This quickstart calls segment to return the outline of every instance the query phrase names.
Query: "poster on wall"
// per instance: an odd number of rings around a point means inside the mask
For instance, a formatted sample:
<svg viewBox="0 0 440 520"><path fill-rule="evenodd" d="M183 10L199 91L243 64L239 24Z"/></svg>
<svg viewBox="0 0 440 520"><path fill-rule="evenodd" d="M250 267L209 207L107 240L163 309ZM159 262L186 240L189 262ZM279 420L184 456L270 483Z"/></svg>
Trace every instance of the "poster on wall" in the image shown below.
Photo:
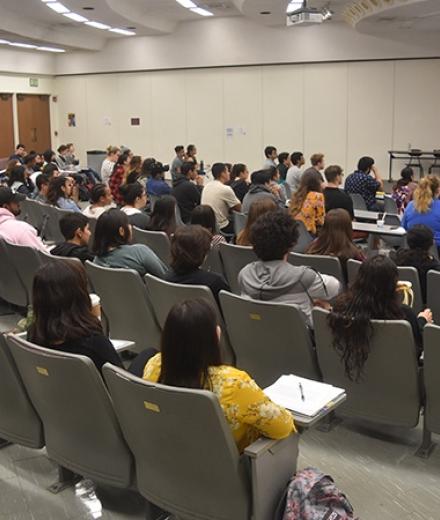
<svg viewBox="0 0 440 520"><path fill-rule="evenodd" d="M71 127L76 127L76 115L73 113L68 113L67 116L68 122L68 126Z"/></svg>

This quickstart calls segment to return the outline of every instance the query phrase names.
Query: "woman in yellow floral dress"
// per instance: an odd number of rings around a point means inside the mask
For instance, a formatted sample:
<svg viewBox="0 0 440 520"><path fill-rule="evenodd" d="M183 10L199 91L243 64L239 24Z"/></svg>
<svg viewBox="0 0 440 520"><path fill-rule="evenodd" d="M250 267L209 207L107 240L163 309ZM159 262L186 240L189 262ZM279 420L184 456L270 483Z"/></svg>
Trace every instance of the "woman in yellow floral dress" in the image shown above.
<svg viewBox="0 0 440 520"><path fill-rule="evenodd" d="M292 414L269 399L247 373L222 363L219 342L221 332L217 324L215 312L206 301L201 299L188 301L175 305L170 311L163 330L161 352L149 360L144 369L143 378L148 381L180 387L210 390L217 396L240 452L259 437L264 436L274 439L285 438L295 431Z"/></svg>
<svg viewBox="0 0 440 520"><path fill-rule="evenodd" d="M310 171L303 174L299 189L292 197L290 205L290 212L292 217L303 222L306 228L313 236L317 236L319 229L323 226L325 217L325 205L324 196L322 192L322 177L318 171Z"/></svg>

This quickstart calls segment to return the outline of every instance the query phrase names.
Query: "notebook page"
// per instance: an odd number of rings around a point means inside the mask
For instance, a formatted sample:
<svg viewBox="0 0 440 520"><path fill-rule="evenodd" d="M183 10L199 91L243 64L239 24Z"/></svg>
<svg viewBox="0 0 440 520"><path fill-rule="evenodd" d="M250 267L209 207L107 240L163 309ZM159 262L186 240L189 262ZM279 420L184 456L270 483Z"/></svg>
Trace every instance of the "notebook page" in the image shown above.
<svg viewBox="0 0 440 520"><path fill-rule="evenodd" d="M308 416L314 416L330 402L336 399L345 393L344 389L338 388L331 385L303 378L293 375L283 375L272 385L264 390L265 394L275 403L297 413ZM301 394L300 384L301 383L304 397L303 401Z"/></svg>

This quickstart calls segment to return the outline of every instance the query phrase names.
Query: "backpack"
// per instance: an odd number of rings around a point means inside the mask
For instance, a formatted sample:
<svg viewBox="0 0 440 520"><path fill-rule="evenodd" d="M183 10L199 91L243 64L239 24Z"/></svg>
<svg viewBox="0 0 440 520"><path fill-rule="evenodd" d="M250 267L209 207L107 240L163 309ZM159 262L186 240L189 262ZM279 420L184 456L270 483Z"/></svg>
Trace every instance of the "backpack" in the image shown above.
<svg viewBox="0 0 440 520"><path fill-rule="evenodd" d="M346 497L335 485L333 479L314 468L306 468L295 475L290 482L287 488L284 499L284 509L282 514L276 516L281 520L355 520L353 509L350 503Z"/></svg>

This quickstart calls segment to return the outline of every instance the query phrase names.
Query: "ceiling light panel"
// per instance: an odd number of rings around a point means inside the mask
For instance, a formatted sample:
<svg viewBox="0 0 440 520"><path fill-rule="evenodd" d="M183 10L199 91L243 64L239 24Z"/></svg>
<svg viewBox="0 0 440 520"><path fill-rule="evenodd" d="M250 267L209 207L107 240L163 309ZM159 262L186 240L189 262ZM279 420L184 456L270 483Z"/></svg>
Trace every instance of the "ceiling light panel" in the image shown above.
<svg viewBox="0 0 440 520"><path fill-rule="evenodd" d="M53 10L58 13L61 14L69 13L69 9L65 6L59 2L50 2L46 3L46 5Z"/></svg>
<svg viewBox="0 0 440 520"><path fill-rule="evenodd" d="M195 8L190 8L191 12L193 12L202 16L213 16L213 13L207 10L202 8L197 7Z"/></svg>
<svg viewBox="0 0 440 520"><path fill-rule="evenodd" d="M82 22L82 23L90 21L87 18L79 14L72 12L69 13L64 13L64 16L76 22Z"/></svg>
<svg viewBox="0 0 440 520"><path fill-rule="evenodd" d="M106 30L110 30L111 28L111 27L107 25L100 22L90 21L86 22L85 23L85 24L91 27L93 27L97 29Z"/></svg>
<svg viewBox="0 0 440 520"><path fill-rule="evenodd" d="M197 5L191 0L176 0L179 4L186 8L190 9L193 8L197 8Z"/></svg>
<svg viewBox="0 0 440 520"><path fill-rule="evenodd" d="M116 28L112 28L108 31L115 33L128 36L132 36L136 34L135 32L129 30Z"/></svg>
<svg viewBox="0 0 440 520"><path fill-rule="evenodd" d="M37 47L37 50L41 51L57 53L64 53L66 52L65 49L49 47L42 46L40 47L41 46Z"/></svg>

